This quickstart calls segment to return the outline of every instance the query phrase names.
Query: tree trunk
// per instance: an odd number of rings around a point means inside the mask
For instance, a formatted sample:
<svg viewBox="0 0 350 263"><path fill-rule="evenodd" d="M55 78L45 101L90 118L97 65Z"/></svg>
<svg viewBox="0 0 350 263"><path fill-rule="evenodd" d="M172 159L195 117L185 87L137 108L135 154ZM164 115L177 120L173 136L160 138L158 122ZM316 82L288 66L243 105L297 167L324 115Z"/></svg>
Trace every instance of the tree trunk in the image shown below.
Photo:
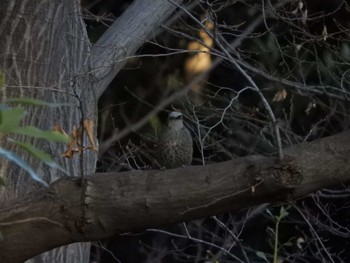
<svg viewBox="0 0 350 263"><path fill-rule="evenodd" d="M66 0L58 1L48 1L40 0L26 1L2 0L0 4L0 70L5 76L5 84L1 91L1 101L6 103L6 98L26 97L40 99L48 102L70 104L63 107L46 107L30 106L26 107L27 114L22 124L31 125L44 130L50 130L56 124L68 133L81 125L83 119L90 119L94 124L93 134L96 138L97 110L97 101L99 97L125 62L127 57L135 52L138 48L165 20L173 11L175 7L165 1L135 1L124 15L119 18L103 36L96 47L92 48L85 29L85 25L82 19L79 1ZM66 150L65 145L53 143L27 137L16 137L22 141L28 142L51 155L56 162L65 168L70 176L79 176L83 174L92 174L95 170L97 153L91 150L85 151L80 158L77 154L71 159L62 159L62 153ZM5 204L21 198L40 187L21 169L7 160L0 158L0 175L5 178L6 186L0 189L1 202ZM59 248L32 259L28 262L88 262L89 256L89 243L79 243ZM3 138L1 146L18 154L47 182L52 182L64 175L60 171L49 168L24 153ZM6 242L6 237L0 242ZM87 145L87 136L84 140ZM79 213L84 214L83 210Z"/></svg>
<svg viewBox="0 0 350 263"><path fill-rule="evenodd" d="M0 15L1 19L0 26L1 40L0 38L1 69L5 74L5 86L1 92L1 99L23 97L35 98L54 103L69 103L67 107L52 108L32 106L27 108L27 114L22 125L31 125L44 130L51 130L54 125L58 125L68 132L80 124L82 116L79 107L79 98L84 99L84 114L96 123L96 102L92 87L88 79L89 54L90 48L83 21L80 16L80 7L77 1L1 1ZM27 173L7 160L1 159L1 175L5 176L6 184L1 193L2 202L20 198L37 187ZM89 256L89 244L73 244L44 254L28 262L88 262ZM62 159L61 156L64 150L64 144L55 144L40 140L28 138L19 138L23 141L29 142L37 148L47 152L73 176L81 174L78 155L71 159ZM62 176L61 171L50 169L38 161L32 158L4 140L1 145L21 156L41 176L47 181L51 182ZM96 152L89 151L84 154L84 173L90 173L95 170Z"/></svg>

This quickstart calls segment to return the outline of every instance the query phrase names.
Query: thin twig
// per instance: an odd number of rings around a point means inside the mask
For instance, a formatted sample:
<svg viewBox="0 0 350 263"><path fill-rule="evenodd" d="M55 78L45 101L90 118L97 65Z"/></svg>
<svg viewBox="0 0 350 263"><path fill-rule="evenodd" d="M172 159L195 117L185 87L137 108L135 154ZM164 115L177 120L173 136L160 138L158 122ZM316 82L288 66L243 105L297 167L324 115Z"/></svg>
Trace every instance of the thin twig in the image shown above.
<svg viewBox="0 0 350 263"><path fill-rule="evenodd" d="M315 236L320 244L323 250L329 258L330 262L334 263L334 261L329 253L327 249L324 245L321 239L318 235L316 231L313 227L312 225L303 213L295 204L291 204L293 207L301 216L307 224L309 227L311 231Z"/></svg>
<svg viewBox="0 0 350 263"><path fill-rule="evenodd" d="M192 241L198 243L207 245L218 249L222 251L229 256L239 262L244 263L244 261L243 261L239 258L224 248L220 246L215 244L201 239L195 238L190 235L186 226L184 226L185 230L187 234L186 236L177 234L162 230L158 229L148 229L145 231L150 232L155 232L165 234L174 237L191 240Z"/></svg>
<svg viewBox="0 0 350 263"><path fill-rule="evenodd" d="M223 46L222 42L225 42L221 34L217 34L218 37L214 37L214 35L195 17L187 10L181 5L171 0L167 0L187 14L190 18L198 24L204 32L208 34L216 43L219 48L223 51L226 56L227 60L235 66L238 70L247 80L252 86L252 88L259 96L264 106L268 113L271 122L274 128L276 138L275 136L277 146L279 159L282 160L283 158L283 152L281 139L278 124L276 120L275 116L267 100L251 77L247 73L236 61L232 56L228 50Z"/></svg>

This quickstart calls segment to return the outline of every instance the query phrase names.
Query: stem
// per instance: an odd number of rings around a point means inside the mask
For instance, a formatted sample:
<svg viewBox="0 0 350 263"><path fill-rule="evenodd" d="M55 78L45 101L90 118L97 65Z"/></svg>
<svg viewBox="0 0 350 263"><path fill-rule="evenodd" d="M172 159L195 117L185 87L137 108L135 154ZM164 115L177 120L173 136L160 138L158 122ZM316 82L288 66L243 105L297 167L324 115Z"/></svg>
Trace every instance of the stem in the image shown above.
<svg viewBox="0 0 350 263"><path fill-rule="evenodd" d="M279 232L279 226L280 220L278 219L276 223L275 231L275 235L274 252L274 256L273 263L278 263L278 242L279 236L278 238Z"/></svg>

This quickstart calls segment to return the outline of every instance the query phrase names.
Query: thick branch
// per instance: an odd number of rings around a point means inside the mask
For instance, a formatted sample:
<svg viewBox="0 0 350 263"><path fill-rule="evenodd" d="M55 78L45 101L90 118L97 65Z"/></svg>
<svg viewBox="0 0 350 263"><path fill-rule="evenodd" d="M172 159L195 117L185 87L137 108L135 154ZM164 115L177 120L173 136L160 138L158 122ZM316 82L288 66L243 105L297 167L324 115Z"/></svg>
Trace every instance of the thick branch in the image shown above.
<svg viewBox="0 0 350 263"><path fill-rule="evenodd" d="M3 238L0 242L0 254L5 257L3 262L19 262L36 254L58 246L74 242L100 239L127 232L199 218L239 209L266 202L287 201L305 196L309 193L350 179L350 132L299 145L285 150L285 161L279 162L276 157L252 156L206 166L198 166L162 171L134 171L119 173L94 174L88 177L82 186L77 178L63 178L53 183L49 189L42 189L29 195L25 200L19 200L15 203L3 205L0 211L0 230Z"/></svg>
<svg viewBox="0 0 350 263"><path fill-rule="evenodd" d="M92 63L96 80L96 95L100 96L126 62L128 57L134 54L141 45L149 39L155 36L159 28L169 17L176 7L167 1L161 0L135 0L125 12L115 21L94 46L92 50ZM183 2L178 0L174 2Z"/></svg>

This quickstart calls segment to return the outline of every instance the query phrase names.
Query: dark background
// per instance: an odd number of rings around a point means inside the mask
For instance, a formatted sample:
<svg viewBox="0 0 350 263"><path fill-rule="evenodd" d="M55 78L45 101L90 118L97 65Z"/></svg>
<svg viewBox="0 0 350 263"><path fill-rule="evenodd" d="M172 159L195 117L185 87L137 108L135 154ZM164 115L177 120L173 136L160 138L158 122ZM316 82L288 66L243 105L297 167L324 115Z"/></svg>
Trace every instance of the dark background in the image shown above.
<svg viewBox="0 0 350 263"><path fill-rule="evenodd" d="M257 93L245 87L252 85L229 61L222 60L211 70L207 70L218 57L220 49L190 17L180 14L174 23L166 25L183 34L178 36L169 30L165 30L140 49L136 57L130 58L99 101L99 139L101 145L114 134L139 121L160 102L172 94L186 87L198 74L203 73L200 81L193 84L185 95L178 98L148 121L146 125L109 144L99 158L98 171L120 171L132 169L152 169L157 130L163 125L168 112L175 109L183 112L186 124L194 137L194 155L192 165L203 165L253 154L275 154L277 150L275 137L268 114ZM349 103L346 97L349 90L350 47L349 42L350 6L344 1L291 1L265 17L231 54L235 58L257 69L248 72L267 100L274 113L280 128L283 148L341 132L349 127ZM208 243L227 249L234 244L230 252L245 262L267 262L271 262L274 250L276 219L281 213L281 204L271 204L217 216L228 227L224 230L213 217L185 223L189 232L197 241L152 231L125 235L94 243L90 262L239 262ZM286 262L329 262L329 255L336 262L349 262L349 193L345 184L331 189L325 189L290 205L282 204L289 211L279 224L279 256ZM261 1L188 1L190 11L196 18L205 21L210 16L215 22L211 24L203 23L210 32L219 32L228 44L237 40L253 21L263 14ZM92 1L86 0L82 2L84 16L91 41L96 41L116 18L121 15L132 1ZM196 45L195 38L211 47L211 54L198 59L197 63L188 64L199 55L188 51L173 54L175 50L187 50ZM180 224L163 228L168 232L186 236L184 226ZM275 6L277 2L267 1L264 7ZM195 65L204 63L203 69L196 70ZM289 81L295 84L286 85L281 80ZM262 73L267 73L271 78L264 77Z"/></svg>

